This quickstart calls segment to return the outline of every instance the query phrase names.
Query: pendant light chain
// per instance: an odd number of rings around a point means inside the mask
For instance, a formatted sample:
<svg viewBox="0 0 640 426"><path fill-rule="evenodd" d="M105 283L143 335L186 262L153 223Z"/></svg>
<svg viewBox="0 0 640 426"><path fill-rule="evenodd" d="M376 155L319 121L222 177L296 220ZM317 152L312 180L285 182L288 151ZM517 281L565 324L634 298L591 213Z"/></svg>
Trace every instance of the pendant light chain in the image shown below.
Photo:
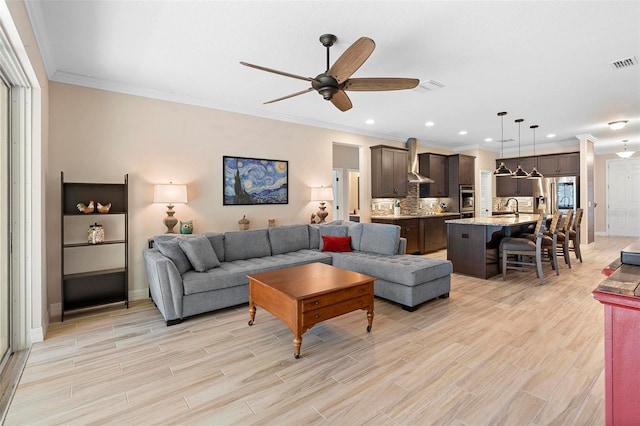
<svg viewBox="0 0 640 426"><path fill-rule="evenodd" d="M503 158L501 158L500 166L494 171L494 175L499 176L511 176L512 174L511 170L506 167L504 163ZM505 156L504 155L503 149L504 147L504 117L508 112L500 112L496 114L501 117L501 157Z"/></svg>
<svg viewBox="0 0 640 426"><path fill-rule="evenodd" d="M517 168L515 172L513 173L512 177L517 179L524 178L528 178L529 174L523 170L520 163L521 147L521 124L525 119L516 119L515 122L518 123L518 151Z"/></svg>
<svg viewBox="0 0 640 426"><path fill-rule="evenodd" d="M536 155L536 139L535 135L536 133L536 129L540 126L536 125L531 125L530 127L533 131L533 154L535 158L535 164L532 168L532 170L528 177L528 179L539 179L543 178L543 176L537 169L538 163L538 159Z"/></svg>

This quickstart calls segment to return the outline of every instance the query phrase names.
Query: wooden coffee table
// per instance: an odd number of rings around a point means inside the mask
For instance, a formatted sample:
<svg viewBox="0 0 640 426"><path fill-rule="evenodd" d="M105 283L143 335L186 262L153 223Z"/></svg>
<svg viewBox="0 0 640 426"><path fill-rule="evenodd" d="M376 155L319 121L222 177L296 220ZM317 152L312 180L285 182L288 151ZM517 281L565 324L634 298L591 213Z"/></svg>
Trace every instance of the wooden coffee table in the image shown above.
<svg viewBox="0 0 640 426"><path fill-rule="evenodd" d="M367 332L371 330L374 313L374 296L373 285L375 278L322 263L314 263L249 275L249 309L250 317L249 326L253 325L257 306L261 307L283 321L293 333L294 357L299 359L303 333L319 322L359 309L366 310L368 323Z"/></svg>

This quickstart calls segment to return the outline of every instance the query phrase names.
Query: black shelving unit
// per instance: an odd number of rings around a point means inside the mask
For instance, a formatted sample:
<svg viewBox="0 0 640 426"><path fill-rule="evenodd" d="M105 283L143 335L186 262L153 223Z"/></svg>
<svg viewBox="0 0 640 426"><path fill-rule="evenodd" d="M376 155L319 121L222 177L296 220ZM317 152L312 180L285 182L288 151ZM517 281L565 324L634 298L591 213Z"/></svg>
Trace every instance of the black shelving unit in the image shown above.
<svg viewBox="0 0 640 426"><path fill-rule="evenodd" d="M128 175L124 175L124 183L88 183L64 182L64 172L61 173L61 321L64 321L65 313L70 311L121 302L128 308L129 303L128 296ZM65 232L65 217L74 220L90 217L98 222L97 216L105 217L114 215L121 216L124 229L124 239L107 240L103 243L97 244L90 244L86 242L66 242L74 238ZM104 245L124 245L124 257L122 261L122 267L114 268L97 269L78 273L68 273L65 269L65 256L73 256L69 249L86 250L93 250ZM86 203L90 200L94 200L96 204L96 211L92 213L84 213L79 211L76 206L81 202ZM111 207L108 213L97 213L97 202L111 203Z"/></svg>

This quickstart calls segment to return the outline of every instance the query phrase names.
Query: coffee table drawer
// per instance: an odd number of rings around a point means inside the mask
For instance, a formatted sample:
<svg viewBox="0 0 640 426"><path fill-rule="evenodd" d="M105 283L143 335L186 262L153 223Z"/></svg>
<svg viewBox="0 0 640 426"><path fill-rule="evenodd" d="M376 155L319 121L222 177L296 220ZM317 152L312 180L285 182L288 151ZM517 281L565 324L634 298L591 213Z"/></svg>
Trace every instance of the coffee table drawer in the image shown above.
<svg viewBox="0 0 640 426"><path fill-rule="evenodd" d="M344 291L330 293L307 299L303 301L302 311L305 312L315 310L344 301L368 294L371 294L373 285L368 284L359 286L343 290Z"/></svg>
<svg viewBox="0 0 640 426"><path fill-rule="evenodd" d="M303 326L308 327L325 320L357 310L372 307L373 301L373 297L370 293L362 296L348 300L343 301L311 311L303 313L302 320Z"/></svg>

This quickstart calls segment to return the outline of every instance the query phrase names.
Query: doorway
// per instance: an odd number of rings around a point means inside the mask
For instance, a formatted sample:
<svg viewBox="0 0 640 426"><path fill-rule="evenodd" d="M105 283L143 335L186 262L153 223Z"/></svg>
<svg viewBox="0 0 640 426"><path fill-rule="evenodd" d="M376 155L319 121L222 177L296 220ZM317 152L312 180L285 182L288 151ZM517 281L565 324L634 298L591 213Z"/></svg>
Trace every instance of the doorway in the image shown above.
<svg viewBox="0 0 640 426"><path fill-rule="evenodd" d="M619 236L640 237L640 191L637 189L640 185L640 158L631 158L629 159L615 159L607 160L606 168L607 170L607 206L606 210L607 234L610 236Z"/></svg>
<svg viewBox="0 0 640 426"><path fill-rule="evenodd" d="M11 159L9 139L10 107L10 88L5 79L0 77L0 360L0 371L3 369L9 356L12 352L11 335L11 319L12 315L11 302L10 269L11 265L9 232L11 228L10 213L10 171Z"/></svg>
<svg viewBox="0 0 640 426"><path fill-rule="evenodd" d="M342 144L333 142L333 175L332 184L334 196L333 207L333 220L348 220L352 217L356 218L359 216L361 203L359 186L360 162L360 146Z"/></svg>

